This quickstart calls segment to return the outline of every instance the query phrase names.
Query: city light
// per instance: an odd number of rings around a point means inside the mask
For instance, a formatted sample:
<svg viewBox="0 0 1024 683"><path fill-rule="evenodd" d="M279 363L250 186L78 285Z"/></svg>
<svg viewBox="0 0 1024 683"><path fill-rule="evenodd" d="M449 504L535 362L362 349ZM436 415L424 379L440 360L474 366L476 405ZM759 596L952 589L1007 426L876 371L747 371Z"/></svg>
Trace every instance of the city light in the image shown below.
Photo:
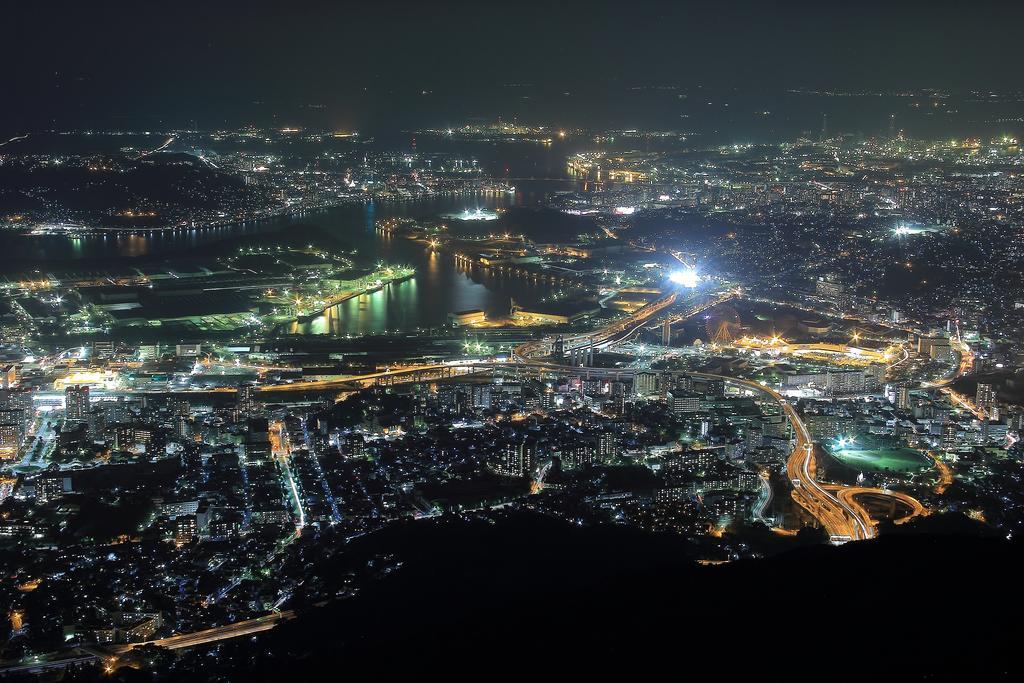
<svg viewBox="0 0 1024 683"><path fill-rule="evenodd" d="M688 269L673 271L669 276L670 281L688 288L695 288L699 282L699 276L695 269L687 268Z"/></svg>
<svg viewBox="0 0 1024 683"><path fill-rule="evenodd" d="M799 679L839 670L978 679L1024 666L1003 622L1019 605L1013 566L1024 530L1024 394L1024 284L1019 275L1024 245L1024 107L1013 56L1024 9L930 11L855 3L744 7L742 21L711 7L601 3L511 13L509 5L434 3L422 13L387 2L310 12L206 9L200 22L141 3L115 22L105 12L18 12L4 48L19 75L4 90L13 107L0 143L0 236L9 243L0 304L0 544L7 554L2 674L168 680L302 679L331 668L369 677L469 676L498 661L537 670L540 650L587 677L609 677L611 661L637 671L669 653L678 671ZM172 73L174 98L104 98L69 107L77 94L156 90ZM563 585L580 576L598 604L565 610ZM400 639L376 622L406 603L416 607ZM175 51L133 49L172 39L203 54L182 64ZM969 619L946 609L936 649L935 605L972 606ZM665 630L661 616L682 611L702 616ZM559 634L556 647L532 647L539 632ZM75 83L85 45L87 81Z"/></svg>

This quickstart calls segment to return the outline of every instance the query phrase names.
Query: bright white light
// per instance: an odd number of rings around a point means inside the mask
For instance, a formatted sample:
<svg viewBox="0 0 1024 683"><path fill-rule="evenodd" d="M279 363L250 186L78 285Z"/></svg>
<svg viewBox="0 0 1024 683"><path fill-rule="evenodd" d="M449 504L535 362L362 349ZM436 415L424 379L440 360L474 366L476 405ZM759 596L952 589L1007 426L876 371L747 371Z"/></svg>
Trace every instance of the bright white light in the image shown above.
<svg viewBox="0 0 1024 683"><path fill-rule="evenodd" d="M697 286L699 279L699 277L696 270L688 268L688 269L673 272L668 276L671 282L682 285L688 288L693 288Z"/></svg>

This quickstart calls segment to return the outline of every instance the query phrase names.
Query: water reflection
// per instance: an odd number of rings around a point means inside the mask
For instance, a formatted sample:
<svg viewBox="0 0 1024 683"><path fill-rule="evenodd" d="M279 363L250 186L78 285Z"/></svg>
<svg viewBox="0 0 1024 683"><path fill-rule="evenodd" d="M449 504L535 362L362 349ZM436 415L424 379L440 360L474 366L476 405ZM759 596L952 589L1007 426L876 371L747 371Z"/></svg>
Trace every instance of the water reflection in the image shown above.
<svg viewBox="0 0 1024 683"><path fill-rule="evenodd" d="M490 317L508 314L513 299L524 302L536 301L550 294L550 286L514 277L502 277L468 269L455 263L451 253L437 252L402 237L386 237L375 232L375 221L394 216L425 217L480 208L488 210L541 202L550 191L567 189L566 184L538 184L523 189L522 183L517 193L473 192L414 201L353 204L299 215L213 228L136 234L114 233L87 235L74 239L60 235L25 236L8 233L0 235L0 247L8 256L9 271L19 272L27 267L18 258L44 260L48 263L89 259L118 268L130 265L126 258L142 257L138 265L159 266L164 259L204 257L202 248L228 238L252 235L273 244L274 235L298 226L315 226L355 253L355 260L359 266L372 266L378 261L414 267L415 278L388 286L379 291L341 303L307 323L290 325L289 331L300 334L357 335L443 326L450 312L482 308Z"/></svg>

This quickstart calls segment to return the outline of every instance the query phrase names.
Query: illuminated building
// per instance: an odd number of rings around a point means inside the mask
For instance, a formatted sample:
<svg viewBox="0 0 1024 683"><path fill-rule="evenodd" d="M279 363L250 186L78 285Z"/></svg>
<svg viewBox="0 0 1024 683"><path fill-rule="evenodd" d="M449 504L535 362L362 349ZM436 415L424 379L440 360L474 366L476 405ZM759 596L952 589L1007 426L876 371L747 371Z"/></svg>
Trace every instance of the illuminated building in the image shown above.
<svg viewBox="0 0 1024 683"><path fill-rule="evenodd" d="M200 500L188 500L186 501L168 501L160 502L158 508L160 514L170 519L175 519L181 516L195 515L199 508Z"/></svg>
<svg viewBox="0 0 1024 683"><path fill-rule="evenodd" d="M45 503L59 498L72 490L72 482L70 477L57 476L47 474L36 479L35 484L35 497L38 502Z"/></svg>
<svg viewBox="0 0 1024 683"><path fill-rule="evenodd" d="M567 469L577 469L594 463L596 455L596 448L594 443L589 443L584 441L569 445L562 450L561 457L563 467Z"/></svg>
<svg viewBox="0 0 1024 683"><path fill-rule="evenodd" d="M638 395L648 395L658 393L658 375L653 372L640 372L635 375L634 384L634 392Z"/></svg>
<svg viewBox="0 0 1024 683"><path fill-rule="evenodd" d="M492 389L490 385L474 385L471 390L471 402L474 407L490 408L492 403Z"/></svg>
<svg viewBox="0 0 1024 683"><path fill-rule="evenodd" d="M348 457L361 457L366 455L366 443L362 435L354 433L350 433L343 436L339 441L339 448L342 454Z"/></svg>
<svg viewBox="0 0 1024 683"><path fill-rule="evenodd" d="M957 446L958 434L958 427L956 423L951 421L943 425L942 434L942 448L945 450L952 450Z"/></svg>
<svg viewBox="0 0 1024 683"><path fill-rule="evenodd" d="M12 364L0 367L0 388L5 389L3 390L9 389L17 383L17 366Z"/></svg>
<svg viewBox="0 0 1024 683"><path fill-rule="evenodd" d="M545 387L540 396L540 406L545 410L550 410L554 408L555 403L554 399L555 395L554 390L550 387Z"/></svg>
<svg viewBox="0 0 1024 683"><path fill-rule="evenodd" d="M506 444L494 467L495 472L503 476L516 477L526 477L531 475L536 465L536 443L530 439Z"/></svg>
<svg viewBox="0 0 1024 683"><path fill-rule="evenodd" d="M615 433L610 431L602 431L597 438L597 456L600 462L605 463L611 462L618 454L618 444Z"/></svg>
<svg viewBox="0 0 1024 683"><path fill-rule="evenodd" d="M976 404L979 409L987 409L995 405L996 399L996 394L992 384L979 382L977 386L976 395Z"/></svg>
<svg viewBox="0 0 1024 683"><path fill-rule="evenodd" d="M248 462L260 462L269 459L271 452L269 421L265 418L253 418L248 420L246 437L244 447L245 457Z"/></svg>
<svg viewBox="0 0 1024 683"><path fill-rule="evenodd" d="M836 276L830 274L824 277L819 278L816 284L816 292L819 297L833 304L837 309L842 310L846 307L848 300L846 289Z"/></svg>
<svg viewBox="0 0 1024 683"><path fill-rule="evenodd" d="M897 387L896 392L896 407L901 410L908 410L910 407L910 388L906 385Z"/></svg>
<svg viewBox="0 0 1024 683"><path fill-rule="evenodd" d="M31 416L33 405L32 392L26 388L12 388L10 389L0 389L0 410L22 410L26 419Z"/></svg>
<svg viewBox="0 0 1024 683"><path fill-rule="evenodd" d="M65 423L76 423L86 421L89 409L89 387L86 385L70 385L65 390Z"/></svg>
<svg viewBox="0 0 1024 683"><path fill-rule="evenodd" d="M948 339L937 337L925 337L923 336L919 338L917 348L919 354L925 355L934 360L947 361L952 359L952 350Z"/></svg>
<svg viewBox="0 0 1024 683"><path fill-rule="evenodd" d="M675 389L673 389L666 394L666 396L670 410L676 415L699 412L700 408L701 397L697 394Z"/></svg>
<svg viewBox="0 0 1024 683"><path fill-rule="evenodd" d="M188 439L191 433L191 426L189 419L186 415L178 415L174 417L173 430L176 437L183 440Z"/></svg>
<svg viewBox="0 0 1024 683"><path fill-rule="evenodd" d="M457 326L470 326L484 323L486 320L485 311L478 309L471 309L447 314L449 322Z"/></svg>
<svg viewBox="0 0 1024 683"><path fill-rule="evenodd" d="M175 518L175 542L180 545L186 544L195 539L198 533L197 517L193 514L188 515L180 515Z"/></svg>
<svg viewBox="0 0 1024 683"><path fill-rule="evenodd" d="M255 396L256 390L256 386L251 384L243 384L238 387L237 402L236 406L238 411L241 415L247 415L256 411L256 401Z"/></svg>
<svg viewBox="0 0 1024 683"><path fill-rule="evenodd" d="M16 453L24 437L24 425L22 415L22 411L0 411L0 456L6 453L12 455Z"/></svg>

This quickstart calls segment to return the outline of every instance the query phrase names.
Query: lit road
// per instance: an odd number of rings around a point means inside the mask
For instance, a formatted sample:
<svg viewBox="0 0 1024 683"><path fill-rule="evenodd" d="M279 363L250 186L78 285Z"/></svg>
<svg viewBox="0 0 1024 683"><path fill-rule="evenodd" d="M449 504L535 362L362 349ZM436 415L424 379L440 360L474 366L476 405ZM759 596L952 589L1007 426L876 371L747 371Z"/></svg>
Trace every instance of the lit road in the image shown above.
<svg viewBox="0 0 1024 683"><path fill-rule="evenodd" d="M630 337L638 331L647 320L676 301L678 295L674 292L643 307L625 318L588 333L565 338L563 338L565 352L590 347L597 348L610 343ZM556 339L552 337L547 339L521 344L513 350L513 358L529 358L549 355Z"/></svg>
<svg viewBox="0 0 1024 683"><path fill-rule="evenodd" d="M23 135L15 136L4 142L0 143L0 147L5 146L13 142L23 140L29 137L28 133Z"/></svg>
<svg viewBox="0 0 1024 683"><path fill-rule="evenodd" d="M820 522L834 542L869 539L874 536L873 522L862 508L855 508L821 486L816 479L816 462L814 456L814 447L809 432L792 405L774 390L754 382L733 379L734 383L766 393L781 405L793 429L796 440L793 450L786 464L787 474L794 487L792 493L794 500Z"/></svg>
<svg viewBox="0 0 1024 683"><path fill-rule="evenodd" d="M951 346L959 352L961 360L953 374L942 380L921 383L922 388L938 389L949 398L952 403L968 411L980 420L987 420L988 416L985 410L976 406L966 397L953 390L951 386L956 380L970 371L973 366L974 356L973 352L968 345L958 338L950 338Z"/></svg>
<svg viewBox="0 0 1024 683"><path fill-rule="evenodd" d="M674 292L645 306L623 319L615 321L603 327L588 333L563 338L565 352L589 348L599 349L606 348L614 344L628 341L634 337L660 312L677 302L678 294ZM515 348L512 355L514 359L526 359L549 355L554 345L556 337L549 337L542 340L524 343ZM728 290L697 304L686 311L669 318L669 322L678 322L731 299L737 295L736 291Z"/></svg>
<svg viewBox="0 0 1024 683"><path fill-rule="evenodd" d="M293 611L284 611L231 624L198 631L145 642L111 646L107 648L113 653L118 654L126 652L138 646L146 644L152 644L174 650L194 647L233 638L255 634L272 629L280 622L292 619L295 615Z"/></svg>
<svg viewBox="0 0 1024 683"><path fill-rule="evenodd" d="M136 160L142 159L148 156L159 152L165 149L171 145L176 138L174 136L170 136L165 142L158 147L148 151L144 152L137 157L136 156Z"/></svg>
<svg viewBox="0 0 1024 683"><path fill-rule="evenodd" d="M795 435L795 445L786 465L788 477L794 486L792 496L796 502L818 520L835 542L869 539L875 537L875 523L862 506L852 504L848 496L840 495L842 487L829 487L840 491L836 493L819 484L816 477L817 468L812 439L806 427L793 407L785 398L771 388L749 380L705 373L685 372L690 376L721 380L727 383L767 395L782 407ZM633 370L619 369L581 368L540 361L492 361L473 360L441 364L420 365L326 381L302 383L265 388L266 390L283 389L294 390L340 388L344 386L367 386L376 382L401 383L422 381L438 372L450 372L453 376L487 371L503 367L539 371L588 373L593 376L605 374L621 376L632 374ZM881 489L866 489L857 486L859 492L874 492L885 494Z"/></svg>
<svg viewBox="0 0 1024 683"><path fill-rule="evenodd" d="M303 506L303 502L289 464L289 458L291 451L290 437L282 421L275 420L270 423L269 433L271 444L271 451L281 468L289 491L293 499L298 518L295 525L298 533L306 524L305 512Z"/></svg>
<svg viewBox="0 0 1024 683"><path fill-rule="evenodd" d="M760 472L759 478L761 488L759 496L752 513L753 518L762 522L770 526L770 522L763 516L773 498L773 493L770 484L767 470Z"/></svg>
<svg viewBox="0 0 1024 683"><path fill-rule="evenodd" d="M869 514L860 499L873 497L877 498L882 497L891 499L895 502L900 503L908 509L908 513L894 519L895 524L900 524L919 516L926 515L927 511L921 503L911 496L900 492L863 487L846 487L835 489L839 499L864 516L870 518Z"/></svg>
<svg viewBox="0 0 1024 683"><path fill-rule="evenodd" d="M813 442L808 430L791 404L777 392L756 382L737 378L698 372L685 372L690 376L724 381L729 384L765 394L781 406L792 427L796 442L787 463L787 473L794 487L792 495L795 501L821 523L834 542L869 539L875 536L874 523L862 506L854 506L843 497L827 489L817 482ZM467 361L467 365L476 368L519 368L557 372L586 372L593 376L605 374L621 376L630 374L634 371L620 369L580 368L539 361L499 362ZM447 366L419 366L414 369L390 373L389 381L401 381L401 374L410 374ZM884 495L883 490L858 488L859 492L876 492Z"/></svg>
<svg viewBox="0 0 1024 683"><path fill-rule="evenodd" d="M690 376L721 380L733 385L766 394L782 407L792 427L796 440L794 448L787 462L787 473L794 487L792 498L818 520L835 541L868 539L874 537L874 523L861 507L855 507L823 487L816 481L816 464L812 439L804 424L791 404L775 390L753 381L706 373L686 372ZM457 374L496 369L502 367L532 369L536 371L571 372L585 372L594 375L608 374L623 375L631 374L631 370L572 367L539 361L498 362L476 360L443 364L421 365L335 380L284 385L291 390L361 385L382 381L397 383L421 381L432 373L448 371ZM272 390L283 387L266 387Z"/></svg>
<svg viewBox="0 0 1024 683"><path fill-rule="evenodd" d="M938 453L931 450L926 450L925 452L928 457L932 459L936 469L939 473L939 479L934 488L935 494L943 494L953 482L953 473L951 468L939 457Z"/></svg>
<svg viewBox="0 0 1024 683"><path fill-rule="evenodd" d="M151 644L174 650L195 647L235 638L252 635L270 630L280 623L294 618L295 613L289 610L241 621L231 624L144 642L113 645L102 648L82 647L41 656L35 661L25 661L0 667L0 674L35 673L66 668L67 666L102 661L109 672L121 665L117 657L141 645Z"/></svg>

